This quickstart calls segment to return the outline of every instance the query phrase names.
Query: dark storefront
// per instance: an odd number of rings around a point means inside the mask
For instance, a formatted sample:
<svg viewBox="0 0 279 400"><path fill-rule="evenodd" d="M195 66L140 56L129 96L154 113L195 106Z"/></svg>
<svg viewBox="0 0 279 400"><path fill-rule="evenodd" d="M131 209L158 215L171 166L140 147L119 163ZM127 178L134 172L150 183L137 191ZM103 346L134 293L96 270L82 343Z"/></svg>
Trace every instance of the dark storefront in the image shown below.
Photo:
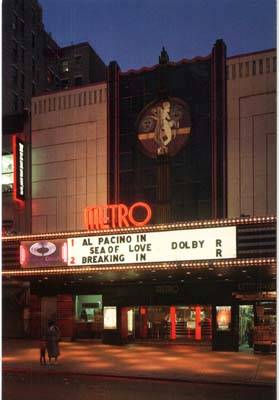
<svg viewBox="0 0 279 400"><path fill-rule="evenodd" d="M228 350L235 351L249 347L249 330L253 330L252 348L256 351L270 351L275 349L275 276L276 272L275 253L276 230L274 217L248 218L153 226L94 232L84 231L80 232L3 238L4 274L4 283L30 281L30 294L22 305L22 311L28 309L29 313L24 335L35 338L41 336L49 319L56 319L63 337L75 340L84 338L99 339L108 344L123 344L133 341L154 341L209 344L215 350ZM234 257L162 262L163 255L158 257L158 261L133 263L115 263L88 265L85 256L83 265L70 265L70 259L74 253L79 257L77 247L71 252L68 247L68 263L44 257L44 261L40 266L34 262L34 255L39 249L39 244L46 240L62 248L67 239L94 241L95 235L122 235L151 234L157 231L173 235L183 229L194 235L209 231L211 235L215 227L236 229L236 253ZM27 249L33 247L32 254L20 251L21 267L19 257L19 244ZM225 233L223 237L223 250L233 251L226 243ZM12 314L8 315L4 307L3 319L12 320ZM198 250L198 257L203 257L202 250Z"/></svg>

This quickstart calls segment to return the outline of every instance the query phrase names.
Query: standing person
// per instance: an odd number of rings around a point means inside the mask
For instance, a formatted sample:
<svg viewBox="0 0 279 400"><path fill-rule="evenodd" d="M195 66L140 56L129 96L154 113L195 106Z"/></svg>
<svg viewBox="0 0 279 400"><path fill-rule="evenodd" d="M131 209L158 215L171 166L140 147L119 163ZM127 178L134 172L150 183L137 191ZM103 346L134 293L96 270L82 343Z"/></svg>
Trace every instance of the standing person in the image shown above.
<svg viewBox="0 0 279 400"><path fill-rule="evenodd" d="M87 313L85 309L83 309L80 316L80 319L86 322L88 321L88 318Z"/></svg>
<svg viewBox="0 0 279 400"><path fill-rule="evenodd" d="M253 325L251 321L249 321L247 325L246 334L248 342L249 348L252 348L253 347L254 337L254 329Z"/></svg>
<svg viewBox="0 0 279 400"><path fill-rule="evenodd" d="M48 354L49 362L50 364L53 357L54 359L55 364L57 364L57 359L60 354L59 346L60 334L59 328L55 325L54 321L49 321L48 324L48 328L46 334L46 346Z"/></svg>

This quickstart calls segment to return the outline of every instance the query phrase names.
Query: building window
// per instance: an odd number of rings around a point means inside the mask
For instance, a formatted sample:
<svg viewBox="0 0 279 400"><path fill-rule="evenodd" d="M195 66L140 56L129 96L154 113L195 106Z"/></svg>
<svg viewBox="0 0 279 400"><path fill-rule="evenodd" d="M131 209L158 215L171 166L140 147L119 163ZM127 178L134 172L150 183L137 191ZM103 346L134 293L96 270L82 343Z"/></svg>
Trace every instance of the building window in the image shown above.
<svg viewBox="0 0 279 400"><path fill-rule="evenodd" d="M16 41L13 41L13 49L12 47L13 55L13 60L16 64L17 63L18 57L18 45Z"/></svg>
<svg viewBox="0 0 279 400"><path fill-rule="evenodd" d="M63 96L63 109L66 109L67 107L66 96Z"/></svg>
<svg viewBox="0 0 279 400"><path fill-rule="evenodd" d="M62 79L61 82L61 86L63 89L67 89L69 86L69 80L67 79Z"/></svg>
<svg viewBox="0 0 279 400"><path fill-rule="evenodd" d="M101 104L102 100L102 91L100 88L99 93L99 101Z"/></svg>
<svg viewBox="0 0 279 400"><path fill-rule="evenodd" d="M17 86L18 80L18 72L17 68L13 67L12 70L12 77L14 86Z"/></svg>
<svg viewBox="0 0 279 400"><path fill-rule="evenodd" d="M62 60L62 71L63 73L68 72L69 72L69 62L68 60L64 60L63 62Z"/></svg>
<svg viewBox="0 0 279 400"><path fill-rule="evenodd" d="M245 76L248 77L250 72L249 69L249 62L245 62Z"/></svg>
<svg viewBox="0 0 279 400"><path fill-rule="evenodd" d="M78 98L78 106L81 106L82 100L82 93L79 93Z"/></svg>
<svg viewBox="0 0 279 400"><path fill-rule="evenodd" d="M43 103L43 112L46 113L46 100L44 100Z"/></svg>
<svg viewBox="0 0 279 400"><path fill-rule="evenodd" d="M252 75L256 75L256 62L255 59L252 63Z"/></svg>
<svg viewBox="0 0 279 400"><path fill-rule="evenodd" d="M54 75L52 71L48 69L47 74L47 81L50 86L52 84L54 79Z"/></svg>
<svg viewBox="0 0 279 400"><path fill-rule="evenodd" d="M18 18L16 14L13 14L13 18L12 27L13 31L16 32L18 28Z"/></svg>
<svg viewBox="0 0 279 400"><path fill-rule="evenodd" d="M25 75L23 74L21 74L21 89L24 90L25 88Z"/></svg>
<svg viewBox="0 0 279 400"><path fill-rule="evenodd" d="M39 114L43 113L42 112L42 102L43 101L39 100Z"/></svg>
<svg viewBox="0 0 279 400"><path fill-rule="evenodd" d="M33 57L32 60L32 76L35 77L35 61Z"/></svg>
<svg viewBox="0 0 279 400"><path fill-rule="evenodd" d="M57 110L56 109L56 98L53 98L53 111Z"/></svg>
<svg viewBox="0 0 279 400"><path fill-rule="evenodd" d="M79 77L75 77L75 86L79 86L82 85L82 78L80 75Z"/></svg>
<svg viewBox="0 0 279 400"><path fill-rule="evenodd" d="M37 104L35 101L33 104L33 108L34 114L37 114Z"/></svg>
<svg viewBox="0 0 279 400"><path fill-rule="evenodd" d="M81 60L81 55L76 55L75 58L75 62L76 64L80 64Z"/></svg>
<svg viewBox="0 0 279 400"><path fill-rule="evenodd" d="M94 102L96 105L97 101L97 91L94 91Z"/></svg>
<svg viewBox="0 0 279 400"><path fill-rule="evenodd" d="M243 74L243 63L239 63L239 77L242 78Z"/></svg>
<svg viewBox="0 0 279 400"><path fill-rule="evenodd" d="M61 110L61 97L59 97L58 100L58 110Z"/></svg>
<svg viewBox="0 0 279 400"><path fill-rule="evenodd" d="M55 84L56 88L60 88L60 80L57 76L55 79Z"/></svg>
<svg viewBox="0 0 279 400"><path fill-rule="evenodd" d="M236 66L234 63L232 66L232 79L235 79L236 77Z"/></svg>
<svg viewBox="0 0 279 400"><path fill-rule="evenodd" d="M18 110L18 95L14 93L13 94L13 111L17 112Z"/></svg>
<svg viewBox="0 0 279 400"><path fill-rule="evenodd" d="M13 173L14 171L13 154L4 154L6 155L2 155L2 192L11 192L13 189L13 185L14 177Z"/></svg>
<svg viewBox="0 0 279 400"><path fill-rule="evenodd" d="M32 8L32 24L34 25L36 22L36 13L34 8Z"/></svg>
<svg viewBox="0 0 279 400"><path fill-rule="evenodd" d="M20 21L20 33L22 37L24 37L25 31L25 25L23 21Z"/></svg>
<svg viewBox="0 0 279 400"><path fill-rule="evenodd" d="M92 104L92 93L90 90L89 95L89 104Z"/></svg>
<svg viewBox="0 0 279 400"><path fill-rule="evenodd" d="M24 64L25 58L25 52L23 48L21 48L21 63Z"/></svg>
<svg viewBox="0 0 279 400"><path fill-rule="evenodd" d="M52 111L51 108L51 99L48 99L48 110L49 112Z"/></svg>
<svg viewBox="0 0 279 400"><path fill-rule="evenodd" d="M32 46L33 50L35 47L35 33L33 32L31 34Z"/></svg>
<svg viewBox="0 0 279 400"><path fill-rule="evenodd" d="M84 92L84 97L83 95L84 99L84 105L87 105L87 92Z"/></svg>
<svg viewBox="0 0 279 400"><path fill-rule="evenodd" d="M270 58L266 58L266 73L270 73Z"/></svg>
<svg viewBox="0 0 279 400"><path fill-rule="evenodd" d="M71 108L71 95L69 95L68 98L68 107Z"/></svg>
<svg viewBox="0 0 279 400"><path fill-rule="evenodd" d="M263 74L263 61L261 58L259 61L259 73L262 74Z"/></svg>
<svg viewBox="0 0 279 400"><path fill-rule="evenodd" d="M273 72L276 72L276 57L273 57Z"/></svg>

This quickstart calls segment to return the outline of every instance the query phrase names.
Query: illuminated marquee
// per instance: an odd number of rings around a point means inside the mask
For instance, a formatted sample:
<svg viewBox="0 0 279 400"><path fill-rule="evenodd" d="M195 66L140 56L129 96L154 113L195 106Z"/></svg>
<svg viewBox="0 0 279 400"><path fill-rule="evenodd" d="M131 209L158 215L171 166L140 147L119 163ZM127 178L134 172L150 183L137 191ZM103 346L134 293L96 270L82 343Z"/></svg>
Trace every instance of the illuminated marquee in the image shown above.
<svg viewBox="0 0 279 400"><path fill-rule="evenodd" d="M29 241L21 242L20 249L20 263L23 268L46 267L60 265L68 265L67 246L67 241L62 239L56 239L52 241L45 240L41 240L36 242Z"/></svg>
<svg viewBox="0 0 279 400"><path fill-rule="evenodd" d="M88 230L101 229L118 228L135 226L136 227L141 227L145 225L150 221L152 214L151 209L149 205L143 202L138 202L129 207L123 204L101 206L87 207L84 212L84 219L85 225ZM144 212L144 216L139 219L136 215L137 213L141 213Z"/></svg>
<svg viewBox="0 0 279 400"><path fill-rule="evenodd" d="M15 135L13 137L13 143L14 165L14 199L20 201L24 201L25 199L25 146L23 141Z"/></svg>
<svg viewBox="0 0 279 400"><path fill-rule="evenodd" d="M68 238L68 266L79 265L86 265L134 263L163 262L169 262L191 260L199 260L236 258L236 227L221 227L215 228L153 232L110 235Z"/></svg>
<svg viewBox="0 0 279 400"><path fill-rule="evenodd" d="M110 235L98 235L65 239L43 240L35 242L26 241L21 242L20 251L20 263L23 268L44 267L53 265L70 266L123 264L132 264L184 261L213 260L232 259L237 257L236 244L236 226L224 227L193 229L184 229L168 231L161 231L138 233L130 233Z"/></svg>

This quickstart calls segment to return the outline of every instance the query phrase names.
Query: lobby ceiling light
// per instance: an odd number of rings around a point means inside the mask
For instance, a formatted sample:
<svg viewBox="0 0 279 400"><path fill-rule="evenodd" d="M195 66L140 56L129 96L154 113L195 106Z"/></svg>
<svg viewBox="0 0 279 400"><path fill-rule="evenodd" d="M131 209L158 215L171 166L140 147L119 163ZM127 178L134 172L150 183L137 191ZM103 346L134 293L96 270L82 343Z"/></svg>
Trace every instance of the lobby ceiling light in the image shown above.
<svg viewBox="0 0 279 400"><path fill-rule="evenodd" d="M131 264L90 266L61 267L60 265L47 268L30 268L18 269L18 265L14 267L14 270L10 269L6 271L2 271L2 276L6 277L19 276L33 276L45 274L53 275L78 274L78 275L82 274L95 273L104 274L104 272L117 271L134 271L167 270L170 272L171 269L180 270L184 268L201 269L208 269L209 265L209 262L199 262L192 261L184 263L176 263L171 262L167 263L147 264ZM234 259L227 261L219 261L213 262L213 266L221 268L244 267L249 267L249 268L257 266L261 267L265 266L276 267L276 257L272 258L242 259Z"/></svg>

